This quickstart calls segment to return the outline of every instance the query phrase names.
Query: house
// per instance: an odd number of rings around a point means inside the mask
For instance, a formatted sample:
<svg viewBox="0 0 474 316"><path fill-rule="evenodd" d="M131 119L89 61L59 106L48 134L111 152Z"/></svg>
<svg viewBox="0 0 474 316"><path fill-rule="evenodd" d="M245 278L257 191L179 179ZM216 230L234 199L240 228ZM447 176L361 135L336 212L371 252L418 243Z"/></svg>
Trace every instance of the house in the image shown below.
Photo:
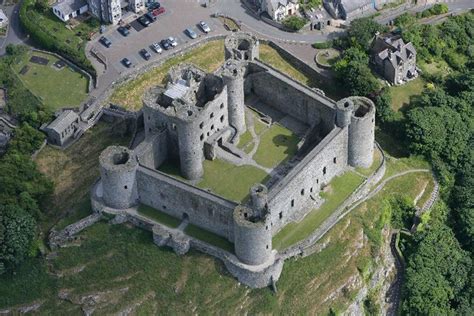
<svg viewBox="0 0 474 316"><path fill-rule="evenodd" d="M9 22L8 18L3 11L3 10L0 9L0 28L6 27L8 24L8 20Z"/></svg>
<svg viewBox="0 0 474 316"><path fill-rule="evenodd" d="M374 4L374 0L323 0L323 4L326 9L331 16L336 19L350 20L356 17L375 10Z"/></svg>
<svg viewBox="0 0 474 316"><path fill-rule="evenodd" d="M260 12L265 12L269 15L272 20L276 21L280 21L284 19L288 16L294 15L298 12L299 8L299 4L298 0L262 0L256 4Z"/></svg>
<svg viewBox="0 0 474 316"><path fill-rule="evenodd" d="M72 110L65 110L54 120L50 124L46 126L41 128L48 136L48 142L53 145L60 146L62 147L74 138L76 133L79 129L79 117L77 113Z"/></svg>
<svg viewBox="0 0 474 316"><path fill-rule="evenodd" d="M404 83L418 76L416 65L416 50L412 43L404 43L403 39L398 35L376 35L371 46L371 63L377 73L391 83L396 85Z"/></svg>
<svg viewBox="0 0 474 316"><path fill-rule="evenodd" d="M88 3L84 0L62 0L53 5L52 9L54 14L61 20L66 23L69 20L85 13L88 11Z"/></svg>

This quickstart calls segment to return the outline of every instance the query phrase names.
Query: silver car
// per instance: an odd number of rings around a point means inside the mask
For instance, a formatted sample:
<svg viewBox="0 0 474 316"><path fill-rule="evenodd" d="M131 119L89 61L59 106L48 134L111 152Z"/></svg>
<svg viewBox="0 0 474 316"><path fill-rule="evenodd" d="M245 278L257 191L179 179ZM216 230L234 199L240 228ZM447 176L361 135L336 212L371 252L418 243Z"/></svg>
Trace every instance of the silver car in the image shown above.
<svg viewBox="0 0 474 316"><path fill-rule="evenodd" d="M205 21L201 21L200 20L199 25L203 32L208 33L212 30L210 28Z"/></svg>
<svg viewBox="0 0 474 316"><path fill-rule="evenodd" d="M176 47L178 44L176 39L172 37L169 37L167 40L172 47Z"/></svg>
<svg viewBox="0 0 474 316"><path fill-rule="evenodd" d="M159 54L161 54L163 50L162 49L159 43L156 42L151 45L151 46L154 51Z"/></svg>

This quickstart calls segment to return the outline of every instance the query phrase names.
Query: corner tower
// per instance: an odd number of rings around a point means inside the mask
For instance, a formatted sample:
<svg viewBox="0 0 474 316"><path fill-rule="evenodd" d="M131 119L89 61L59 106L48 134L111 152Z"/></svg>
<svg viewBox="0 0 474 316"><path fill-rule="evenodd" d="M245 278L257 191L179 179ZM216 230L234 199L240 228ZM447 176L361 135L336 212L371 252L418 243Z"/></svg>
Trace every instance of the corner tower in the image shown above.
<svg viewBox="0 0 474 316"><path fill-rule="evenodd" d="M360 167L367 168L371 166L373 161L374 146L375 140L375 105L369 98L353 96L339 101L336 106L336 126L343 128L349 125L348 138L348 163L353 167Z"/></svg>
<svg viewBox="0 0 474 316"><path fill-rule="evenodd" d="M225 52L225 60L231 59L247 61L251 61L259 57L259 43L258 39L254 36L248 33L242 32L235 32L225 38L224 46Z"/></svg>
<svg viewBox="0 0 474 316"><path fill-rule="evenodd" d="M99 160L103 194L103 200L107 206L118 209L123 209L131 207L137 204L138 198L136 180L136 172L138 165L133 152L127 148L122 146L110 146L101 153Z"/></svg>
<svg viewBox="0 0 474 316"><path fill-rule="evenodd" d="M262 185L258 185L251 188L252 208L246 206L240 205L235 208L233 216L234 220L234 242L235 252L240 261L249 265L259 265L268 262L272 257L272 237L269 222L267 200L267 188Z"/></svg>

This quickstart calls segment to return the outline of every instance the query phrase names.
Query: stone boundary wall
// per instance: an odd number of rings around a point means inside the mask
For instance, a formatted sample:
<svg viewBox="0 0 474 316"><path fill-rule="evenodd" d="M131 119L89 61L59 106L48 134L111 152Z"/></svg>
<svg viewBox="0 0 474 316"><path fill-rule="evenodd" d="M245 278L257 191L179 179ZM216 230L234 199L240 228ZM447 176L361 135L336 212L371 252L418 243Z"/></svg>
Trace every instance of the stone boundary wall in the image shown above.
<svg viewBox="0 0 474 316"><path fill-rule="evenodd" d="M49 235L49 245L51 249L55 249L63 246L67 243L73 240L75 235L90 226L99 221L102 217L102 215L98 213L92 213L92 214L74 223L67 226L62 230L58 232L53 229Z"/></svg>
<svg viewBox="0 0 474 316"><path fill-rule="evenodd" d="M379 144L375 142L377 150L381 153L382 159L380 164L376 171L359 185L357 189L332 213L330 217L325 220L322 225L315 230L311 235L304 240L297 243L280 253L281 258L287 259L292 257L299 256L305 257L314 253L317 249L306 251L308 249L321 238L336 224L346 215L352 210L351 205L361 200L368 195L372 187L382 179L385 173L386 167L386 158Z"/></svg>
<svg viewBox="0 0 474 316"><path fill-rule="evenodd" d="M54 56L59 59L64 61L69 66L75 70L76 71L82 74L88 78L88 86L87 93L90 93L96 86L96 82L90 74L67 59L60 55L56 53L35 48L31 50L35 53L35 51Z"/></svg>

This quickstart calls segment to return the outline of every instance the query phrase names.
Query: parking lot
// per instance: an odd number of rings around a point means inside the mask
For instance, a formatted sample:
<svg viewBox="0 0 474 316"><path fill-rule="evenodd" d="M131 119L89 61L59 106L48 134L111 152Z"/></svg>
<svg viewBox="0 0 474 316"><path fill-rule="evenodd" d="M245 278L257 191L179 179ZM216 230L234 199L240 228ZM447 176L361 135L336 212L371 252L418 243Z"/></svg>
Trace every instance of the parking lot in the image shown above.
<svg viewBox="0 0 474 316"><path fill-rule="evenodd" d="M117 31L118 26L110 26L103 35L113 43L108 49L97 40L93 45L106 57L109 68L114 68L117 72L122 73L128 70L120 61L124 58L128 58L132 64L132 68L145 63L150 62L168 54L177 49L184 44L199 40L200 38L226 32L221 22L217 19L210 17L211 10L200 6L197 2L188 2L184 5L181 1L165 0L160 2L161 6L165 8L165 12L157 16L156 21L152 23L147 27L141 27L137 26L136 18L140 16L136 14L130 16L125 22L131 24L129 36L125 37ZM155 53L151 48L151 44L162 40L171 36L178 41L178 46L167 51L165 50L160 54ZM198 24L201 20L205 21L212 30L208 35L199 28ZM194 40L184 33L185 28L192 28L198 37ZM152 55L151 59L147 61L140 55L139 51L144 48Z"/></svg>

